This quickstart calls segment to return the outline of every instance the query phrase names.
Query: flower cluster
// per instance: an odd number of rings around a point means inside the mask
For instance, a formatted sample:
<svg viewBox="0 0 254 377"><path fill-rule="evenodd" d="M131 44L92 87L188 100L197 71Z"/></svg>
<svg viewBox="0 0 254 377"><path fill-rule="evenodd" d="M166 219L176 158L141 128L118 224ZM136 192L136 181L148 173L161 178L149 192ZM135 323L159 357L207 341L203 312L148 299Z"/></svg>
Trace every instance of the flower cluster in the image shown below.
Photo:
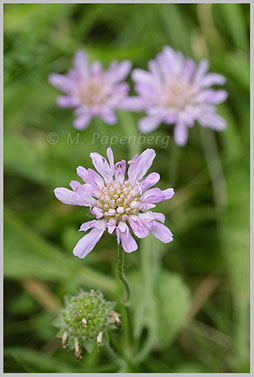
<svg viewBox="0 0 254 377"><path fill-rule="evenodd" d="M226 122L221 116L217 114L215 105L225 101L228 93L224 90L216 90L209 88L213 85L221 85L225 83L225 77L219 74L213 73L207 73L209 66L208 60L202 60L197 67L195 63L191 58L185 59L181 52L175 51L170 47L166 47L157 55L155 60L150 60L148 64L149 72L139 69L133 70L132 77L135 82L135 89L138 95L133 101L134 107L146 111L147 115L139 121L139 129L144 133L150 132L154 130L163 122L167 124L175 124L174 133L175 142L180 145L186 144L188 136L188 129L193 126L196 120L203 126L218 130L223 130L226 126Z"/></svg>
<svg viewBox="0 0 254 377"><path fill-rule="evenodd" d="M149 71L134 69L132 73L132 77L135 83L135 89L138 96L128 97L129 87L125 80L131 68L131 62L126 60L120 63L113 61L108 70L103 71L100 63L96 61L89 66L85 53L81 51L77 52L74 58L74 67L66 75L50 74L49 79L50 83L68 95L58 97L57 102L60 107L75 107L76 118L73 124L76 129L85 129L93 117L99 116L108 124L114 124L116 120L115 109L123 109L134 111L145 111L147 115L139 121L139 129L144 133L153 131L163 122L170 125L174 125L174 140L179 145L185 145L187 141L189 128L194 126L195 120L202 125L220 131L226 127L226 121L217 113L216 105L225 101L228 93L224 90L213 90L211 86L224 84L226 80L222 75L214 73L208 73L209 64L207 60L203 60L197 65L192 59L184 57L182 53L167 46L156 57L148 63Z"/></svg>
<svg viewBox="0 0 254 377"><path fill-rule="evenodd" d="M99 346L108 344L108 331L115 328L115 324L120 325L119 315L114 310L114 303L105 300L101 292L97 292L93 290L89 292L85 292L81 290L79 296L65 296L65 307L61 312L60 316L55 321L54 325L60 329L57 335L58 337L62 338L62 342L63 348L68 348L75 351L76 359L81 359L82 348L85 348L89 352L91 352L96 344Z"/></svg>
<svg viewBox="0 0 254 377"><path fill-rule="evenodd" d="M99 116L108 124L112 124L116 123L117 119L114 111L119 108L124 108L125 102L127 103L129 87L127 83L121 81L125 80L131 68L131 62L127 60L120 63L113 61L107 71L103 71L100 62L96 61L89 65L85 52L81 51L77 51L73 60L74 69L72 69L65 75L58 74L54 73L49 76L49 82L54 86L66 93L66 96L59 96L57 99L57 104L62 107L76 107L75 112L76 118L73 124L76 129L85 129L93 117Z"/></svg>
<svg viewBox="0 0 254 377"><path fill-rule="evenodd" d="M130 231L130 227L137 238L145 238L150 232L157 238L165 243L171 242L173 238L171 231L163 224L165 220L165 216L160 213L149 211L158 203L171 198L174 194L174 190L171 188L164 190L157 188L149 188L156 184L160 178L159 174L155 172L151 173L145 178L143 178L151 166L155 156L155 151L152 149L147 149L140 155L135 155L133 159L129 161L128 178L125 177L126 169L126 162L123 160L114 164L114 156L111 148L107 148L107 155L109 162L98 153L91 153L92 162L98 173L91 169L86 169L80 166L77 169L77 173L84 182L84 185L76 181L71 181L70 185L72 190L64 188L56 188L54 192L57 198L64 203L71 205L88 206L96 218L81 225L80 231L85 231L92 229L89 233L79 240L73 251L76 256L83 258L91 251L99 240L106 229L111 234L116 230L118 244L121 242L123 249L128 253L134 251L138 248L137 244Z"/></svg>

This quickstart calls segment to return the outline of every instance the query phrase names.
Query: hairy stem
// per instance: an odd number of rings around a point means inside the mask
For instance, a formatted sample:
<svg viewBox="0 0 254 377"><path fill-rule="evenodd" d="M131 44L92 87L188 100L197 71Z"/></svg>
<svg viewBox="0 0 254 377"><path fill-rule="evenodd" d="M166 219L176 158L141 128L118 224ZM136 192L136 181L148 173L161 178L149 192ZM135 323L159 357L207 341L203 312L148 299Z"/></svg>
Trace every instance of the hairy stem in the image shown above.
<svg viewBox="0 0 254 377"><path fill-rule="evenodd" d="M117 267L117 276L124 288L123 296L122 299L122 303L126 306L128 306L130 303L130 287L126 277L124 273L124 250L118 244L118 248Z"/></svg>

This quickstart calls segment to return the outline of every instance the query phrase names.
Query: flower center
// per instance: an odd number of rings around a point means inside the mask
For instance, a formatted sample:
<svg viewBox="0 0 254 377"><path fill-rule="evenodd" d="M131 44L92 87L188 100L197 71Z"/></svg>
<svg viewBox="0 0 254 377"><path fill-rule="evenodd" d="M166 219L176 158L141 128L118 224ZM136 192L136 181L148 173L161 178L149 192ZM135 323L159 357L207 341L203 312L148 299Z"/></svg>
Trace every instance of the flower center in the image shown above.
<svg viewBox="0 0 254 377"><path fill-rule="evenodd" d="M192 103L193 95L191 86L184 82L179 80L176 80L172 82L164 85L164 86L161 93L161 101L164 107L168 107L173 108L177 110L182 110L188 105Z"/></svg>
<svg viewBox="0 0 254 377"><path fill-rule="evenodd" d="M119 220L127 221L129 215L133 215L138 213L139 211L143 209L143 204L139 200L141 193L140 187L138 185L132 186L127 180L122 183L118 181L114 181L107 184L100 192L97 197L98 197L97 207L104 211L103 216L106 218L113 218L118 221Z"/></svg>
<svg viewBox="0 0 254 377"><path fill-rule="evenodd" d="M100 81L96 79L90 79L81 85L79 89L78 95L82 103L83 104L88 106L105 104L107 100L108 96L108 88Z"/></svg>

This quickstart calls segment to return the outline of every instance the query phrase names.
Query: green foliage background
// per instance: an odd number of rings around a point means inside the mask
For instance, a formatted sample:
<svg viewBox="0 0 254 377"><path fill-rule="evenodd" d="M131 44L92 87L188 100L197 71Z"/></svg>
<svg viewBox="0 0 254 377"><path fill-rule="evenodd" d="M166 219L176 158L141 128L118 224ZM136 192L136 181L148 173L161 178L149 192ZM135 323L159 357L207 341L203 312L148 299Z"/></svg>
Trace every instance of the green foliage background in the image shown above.
<svg viewBox="0 0 254 377"><path fill-rule="evenodd" d="M249 149L249 86L250 80L249 57L249 4L201 4L197 5L153 4L9 4L4 6L4 67L5 79L4 100L5 232L4 272L5 276L5 372L84 372L198 372L249 372ZM72 256L73 246L80 237L79 225L88 219L88 209L63 205L52 194L56 186L67 186L71 179L76 179L75 168L79 165L91 167L89 153L93 151L105 152L107 144L91 143L95 127L103 135L138 135L137 124L140 114L118 113L119 120L116 126L92 123L87 130L80 133L78 143L66 143L68 133L73 139L78 133L72 127L73 111L59 108L54 104L58 91L48 84L48 74L52 72L64 72L69 69L75 50L84 48L91 60L100 60L105 67L114 59L131 59L135 67L146 68L147 62L165 45L169 45L198 60L207 57L211 64L211 70L226 75L229 98L218 110L227 119L228 127L222 134L195 126L191 131L187 146L183 148L176 147L172 137L166 149L160 144L151 146L158 152L153 169L161 174L160 188L175 187L175 197L168 202L159 204L157 209L166 214L166 223L174 234L174 242L164 245L150 237L139 243L139 250L126 257L126 274L131 283L133 294L131 310L134 336L131 342L123 330L112 333L120 349L124 351L131 361L117 360L104 350L85 355L79 364L73 354L62 349L52 324L66 293L77 294L80 289L101 289L108 300L119 301L120 289L114 276L116 249L115 236L105 235L92 253L84 261ZM116 159L127 159L150 145L118 144L113 146ZM161 126L153 135L172 135L172 127ZM53 132L59 135L58 144L50 144L46 137Z"/></svg>

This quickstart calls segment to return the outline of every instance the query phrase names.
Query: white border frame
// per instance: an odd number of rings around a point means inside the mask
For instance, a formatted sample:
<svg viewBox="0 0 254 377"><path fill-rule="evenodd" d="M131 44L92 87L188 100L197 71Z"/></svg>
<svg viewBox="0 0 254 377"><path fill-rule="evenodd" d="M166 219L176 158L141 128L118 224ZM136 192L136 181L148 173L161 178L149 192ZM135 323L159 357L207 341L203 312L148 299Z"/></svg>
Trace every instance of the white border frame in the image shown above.
<svg viewBox="0 0 254 377"><path fill-rule="evenodd" d="M99 1L95 0L87 1L77 0L73 1L67 0L57 1L43 0L39 1L21 0L0 0L1 12L0 16L1 34L0 44L1 48L0 68L1 76L1 109L0 140L0 169L1 174L0 195L2 206L0 206L1 222L1 234L3 235L3 4L41 3L81 3L85 4L94 3L117 3L121 4L128 3L151 3L162 4L169 3L186 4L209 3L239 3L250 4L250 20L251 24L250 47L251 52L250 56L251 62L251 84L250 107L250 131L251 145L250 149L251 165L250 174L251 181L250 188L251 192L250 209L250 230L254 228L254 207L253 196L254 192L253 169L254 152L253 148L254 142L254 122L253 118L254 100L253 91L254 93L254 82L253 78L254 66L254 3L250 0L212 0L198 0L194 1L188 0L182 1L162 0L158 1L150 0L138 0L140 1L126 0L122 1L116 0L101 0ZM251 296L250 329L251 334L250 341L250 373L202 373L202 377L211 375L216 376L234 377L241 376L254 376L254 355L253 348L254 328L253 291L254 287L253 266L253 255L254 233L251 233L250 246L251 251L250 256L250 298ZM31 373L4 373L3 370L3 236L2 237L0 259L0 306L1 310L0 321L0 375L7 376L31 376ZM71 376L77 377L80 376L91 375L91 373L33 373L39 376L60 376L58 377ZM147 376L169 376L175 373L132 373L131 375L136 377ZM200 373L176 373L180 377L191 377L200 376ZM93 373L92 376L110 376L119 374L121 373ZM121 376L129 376L131 373L122 373Z"/></svg>

